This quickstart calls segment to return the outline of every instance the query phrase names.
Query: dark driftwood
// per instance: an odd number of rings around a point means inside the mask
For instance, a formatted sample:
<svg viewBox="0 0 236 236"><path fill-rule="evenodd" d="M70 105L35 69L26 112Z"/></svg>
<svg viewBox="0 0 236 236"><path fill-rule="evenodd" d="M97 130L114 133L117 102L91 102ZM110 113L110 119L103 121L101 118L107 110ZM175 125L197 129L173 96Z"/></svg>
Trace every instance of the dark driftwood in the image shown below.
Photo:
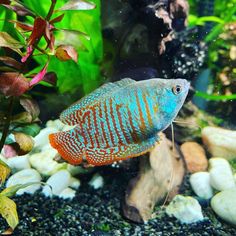
<svg viewBox="0 0 236 236"><path fill-rule="evenodd" d="M123 213L125 217L135 222L144 223L152 217L154 206L162 201L167 197L169 201L177 194L185 173L185 167L184 162L180 155L177 151L173 152L171 149L171 145L170 141L166 138L164 134L161 134L161 140L154 148L150 153L148 157L141 158L140 165L140 170L138 176L131 180L127 188L125 197L125 201L123 205Z"/></svg>

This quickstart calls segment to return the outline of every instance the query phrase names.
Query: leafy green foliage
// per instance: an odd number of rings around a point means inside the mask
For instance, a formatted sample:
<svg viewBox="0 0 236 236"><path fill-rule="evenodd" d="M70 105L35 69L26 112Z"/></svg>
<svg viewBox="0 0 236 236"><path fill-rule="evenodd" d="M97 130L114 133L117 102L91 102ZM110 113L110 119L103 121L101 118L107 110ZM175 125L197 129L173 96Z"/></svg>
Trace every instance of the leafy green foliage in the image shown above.
<svg viewBox="0 0 236 236"><path fill-rule="evenodd" d="M205 36L204 40L208 47L208 55L206 65L210 70L213 77L212 83L214 88L212 91L213 94L208 94L200 92L197 92L196 95L208 100L219 101L223 101L232 100L236 99L235 90L231 91L229 88L233 77L235 69L235 61L234 56L230 56L230 51L231 53L233 48L235 36L233 38L231 32L229 32L230 24L233 27L232 23L236 21L236 0L214 0L214 16L208 16L198 17L197 12L199 1L190 0L190 12L189 19L190 27L199 26L204 26L205 23L209 22L213 22L213 27L209 33Z"/></svg>
<svg viewBox="0 0 236 236"><path fill-rule="evenodd" d="M236 98L236 94L224 95L217 95L209 94L198 91L195 94L195 95L203 98L207 100L216 101L220 101L225 100L223 101L230 100L235 100Z"/></svg>
<svg viewBox="0 0 236 236"><path fill-rule="evenodd" d="M0 101L2 105L0 109L0 153L3 147L11 155L22 155L30 151L33 146L33 141L31 137L37 135L41 128L37 125L39 110L37 103L26 93L39 83L43 81L49 84L46 86L56 85L61 93L75 89L79 86L83 88L84 93L88 93L99 85L101 81L100 69L99 64L102 59L103 53L100 19L100 0L89 1L83 0L64 0L60 1L54 0L49 1L27 0L0 0ZM20 188L27 187L33 183L25 185L19 185L8 188L4 190L0 193L0 214L5 218L12 230L17 226L19 220L17 215L16 204L9 197L13 196ZM1 180L3 183L11 171L4 163L0 163ZM15 113L13 112L16 104L25 110ZM16 145L18 150L14 149Z"/></svg>
<svg viewBox="0 0 236 236"><path fill-rule="evenodd" d="M190 26L194 26L198 25L202 26L205 25L206 22L212 22L221 24L225 22L224 21L218 17L214 16L208 16L198 17L194 15L190 14L188 18L189 27Z"/></svg>
<svg viewBox="0 0 236 236"><path fill-rule="evenodd" d="M219 0L215 0L214 9L214 15L210 16L207 16L199 17L197 13L197 9L199 2L200 1L195 1L191 0L189 1L190 5L190 13L188 18L189 24L190 27L198 25L203 25L207 22L211 22L216 23L211 32L206 36L205 41L208 42L215 43L211 40L216 40L220 33L222 33L224 29L224 25L235 20L236 20L236 0L225 0L221 1Z"/></svg>
<svg viewBox="0 0 236 236"><path fill-rule="evenodd" d="M38 125L34 123L35 124L29 124L22 126L14 128L14 131L17 132L21 132L31 136L34 137L40 132L40 129L39 125Z"/></svg>
<svg viewBox="0 0 236 236"><path fill-rule="evenodd" d="M103 55L103 47L101 31L100 12L101 11L100 0L94 0L92 1L97 7L88 11L80 11L68 10L61 21L57 23L57 29L68 29L64 30L56 31L56 46L69 44L74 47L78 52L78 64L70 60L62 63L58 63L58 59L54 56L51 57L49 62L48 71L56 71L58 79L57 84L60 92L62 93L75 90L77 88L82 86L85 94L90 92L100 85L102 80L101 76L99 63L102 61ZM25 4L42 16L45 16L50 5L50 1L43 1L39 4L37 0L24 0ZM36 60L39 64L46 64L47 58L43 57L37 57ZM59 10L67 1L63 0L57 2L56 7ZM78 35L76 31L83 32L91 39L88 40L82 33Z"/></svg>
<svg viewBox="0 0 236 236"><path fill-rule="evenodd" d="M29 99L24 99L25 94L40 82L48 83L48 86L57 86L60 92L73 91L79 87L83 87L83 92L87 93L94 89L100 84L101 80L99 63L102 59L102 41L100 19L100 1L98 0L91 2L84 0L77 0L61 1L53 0L49 1L25 0L21 1L15 0L0 0L1 16L5 18L0 20L0 28L5 31L0 32L0 64L1 68L0 79L0 95L5 96L5 101L9 100L8 111L2 110L0 118L0 128L2 128L0 144L0 152L7 138L9 145L8 131L20 132L18 142L18 146L22 146L24 151L29 149L24 140L29 140L28 135L32 133L26 128L33 127L30 125L38 121L39 110L36 103ZM17 100L22 105L25 111L12 115L14 104ZM17 13L21 18L16 17ZM21 63L19 60L19 55L21 58Z"/></svg>

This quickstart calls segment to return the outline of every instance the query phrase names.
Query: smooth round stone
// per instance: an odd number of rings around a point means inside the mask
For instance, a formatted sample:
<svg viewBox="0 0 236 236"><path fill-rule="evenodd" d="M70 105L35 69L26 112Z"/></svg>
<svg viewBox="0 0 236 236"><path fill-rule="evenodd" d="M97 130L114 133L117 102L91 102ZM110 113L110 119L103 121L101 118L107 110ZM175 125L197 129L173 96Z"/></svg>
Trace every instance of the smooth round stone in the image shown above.
<svg viewBox="0 0 236 236"><path fill-rule="evenodd" d="M228 189L236 186L232 170L230 165L228 161L222 158L211 158L209 161L210 167L209 171L210 175L210 183L213 188L220 191Z"/></svg>
<svg viewBox="0 0 236 236"><path fill-rule="evenodd" d="M221 218L229 223L233 224L236 228L236 188L232 188L223 191L217 194L212 198L211 202L211 206L215 213Z"/></svg>
<svg viewBox="0 0 236 236"><path fill-rule="evenodd" d="M201 198L206 199L210 199L213 195L213 190L210 184L210 174L207 172L199 172L192 174L190 177L190 183L192 188L196 195L200 197Z"/></svg>
<svg viewBox="0 0 236 236"><path fill-rule="evenodd" d="M36 170L32 169L24 169L14 174L8 179L6 183L6 187L10 187L15 185L18 184L36 183L38 183L39 184L34 184L22 189L18 190L16 194L19 195L26 193L32 194L36 191L41 187L41 177L39 173Z"/></svg>
<svg viewBox="0 0 236 236"><path fill-rule="evenodd" d="M76 193L76 191L70 188L68 188L64 189L58 196L61 198L66 199L73 199L75 197Z"/></svg>
<svg viewBox="0 0 236 236"><path fill-rule="evenodd" d="M103 187L104 185L104 180L102 176L98 174L95 174L89 182L89 185L95 189L98 189Z"/></svg>
<svg viewBox="0 0 236 236"><path fill-rule="evenodd" d="M29 155L23 155L25 156L20 156L8 158L7 161L8 166L14 171L12 172L16 172L24 169L28 169L31 168L29 161Z"/></svg>
<svg viewBox="0 0 236 236"><path fill-rule="evenodd" d="M69 187L70 187L74 189L78 189L80 186L81 185L80 180L74 177L72 177L70 178Z"/></svg>
<svg viewBox="0 0 236 236"><path fill-rule="evenodd" d="M30 155L29 160L31 165L36 169L43 175L51 176L52 175L60 170L68 168L67 167L67 163L58 163L58 162L54 160L54 158L57 154L57 151L52 148Z"/></svg>
<svg viewBox="0 0 236 236"><path fill-rule="evenodd" d="M86 174L91 172L95 169L92 167L88 168L84 168L81 166L75 166L68 164L67 165L67 169L71 174L73 176L80 174Z"/></svg>
<svg viewBox="0 0 236 236"><path fill-rule="evenodd" d="M49 144L49 137L48 139L49 134L58 132L59 131L55 128L47 127L49 128L45 128L40 131L38 135L34 137L34 141L35 143L34 148L42 149L45 146Z"/></svg>
<svg viewBox="0 0 236 236"><path fill-rule="evenodd" d="M69 186L71 177L70 173L66 170L60 170L51 176L46 182L47 186L46 184L43 188L43 192L45 196L59 195L61 192Z"/></svg>
<svg viewBox="0 0 236 236"><path fill-rule="evenodd" d="M169 205L166 207L166 211L167 215L176 217L181 223L184 223L188 224L196 222L201 221L204 219L202 212L201 207L197 200L192 197L187 197L180 195L176 195Z"/></svg>
<svg viewBox="0 0 236 236"><path fill-rule="evenodd" d="M46 123L46 127L49 128L54 128L58 130L59 131L67 131L75 127L76 126L71 126L63 123L58 119L54 120L50 120Z"/></svg>
<svg viewBox="0 0 236 236"><path fill-rule="evenodd" d="M208 162L205 151L202 146L195 142L185 142L180 147L184 157L186 163L187 169L190 173L193 173L202 171L206 171L208 166Z"/></svg>
<svg viewBox="0 0 236 236"><path fill-rule="evenodd" d="M236 131L234 130L229 130L218 127L211 127L209 126L202 129L202 139L204 144L208 149L212 156L219 156L228 160L231 160L236 158L236 147L235 143L236 137Z"/></svg>
<svg viewBox="0 0 236 236"><path fill-rule="evenodd" d="M46 126L48 128L54 128L58 130L59 131L61 131L63 129L64 125L59 119L55 119L57 120L51 120L47 121Z"/></svg>
<svg viewBox="0 0 236 236"><path fill-rule="evenodd" d="M57 152L58 151L53 148L52 147L50 144L51 143L49 143L45 145L40 148L40 152L48 151L53 150L56 154Z"/></svg>

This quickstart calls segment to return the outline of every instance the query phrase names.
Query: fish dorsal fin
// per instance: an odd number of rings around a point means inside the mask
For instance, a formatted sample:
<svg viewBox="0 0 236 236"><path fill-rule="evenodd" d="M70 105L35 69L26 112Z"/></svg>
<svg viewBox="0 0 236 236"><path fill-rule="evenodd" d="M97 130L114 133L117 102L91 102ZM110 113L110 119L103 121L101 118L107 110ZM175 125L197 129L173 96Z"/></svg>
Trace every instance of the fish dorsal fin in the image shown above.
<svg viewBox="0 0 236 236"><path fill-rule="evenodd" d="M77 111L84 107L85 107L94 103L101 99L120 88L121 88L133 83L136 83L136 81L129 78L125 78L121 80L113 83L110 82L103 85L78 101L62 112L60 116L60 120L64 123L70 125L74 125L78 124L78 120L76 119Z"/></svg>
<svg viewBox="0 0 236 236"><path fill-rule="evenodd" d="M130 78L125 78L121 80L113 83L115 85L120 87L124 87L130 84L136 83L136 81Z"/></svg>

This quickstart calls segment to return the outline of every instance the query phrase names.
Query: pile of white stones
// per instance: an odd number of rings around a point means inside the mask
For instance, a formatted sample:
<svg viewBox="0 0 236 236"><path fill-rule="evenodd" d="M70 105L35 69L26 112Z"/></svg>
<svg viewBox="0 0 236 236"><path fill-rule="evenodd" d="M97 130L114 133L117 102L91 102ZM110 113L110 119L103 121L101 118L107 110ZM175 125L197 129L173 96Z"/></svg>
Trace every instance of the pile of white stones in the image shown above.
<svg viewBox="0 0 236 236"><path fill-rule="evenodd" d="M229 161L236 159L236 131L227 130L215 127L205 127L202 132L202 138L206 148L212 156L209 160L208 170L194 173L190 176L190 183L193 190L199 199L209 200L212 208L217 215L224 220L233 225L236 226L236 173L234 173ZM174 216L183 223L191 223L203 220L203 217L200 205L197 200L192 197L185 197L178 194L172 201L166 209L166 213L171 216ZM193 157L194 153L192 153Z"/></svg>
<svg viewBox="0 0 236 236"><path fill-rule="evenodd" d="M6 182L6 187L9 187L18 184L36 183L18 191L17 196L26 193L32 194L41 188L44 195L49 197L56 196L66 199L71 199L75 197L76 191L80 186L80 180L74 176L86 173L93 169L85 169L80 166L73 166L67 163L59 163L54 159L58 152L50 146L48 138L49 134L67 130L73 127L65 125L58 120L53 121L48 121L45 128L41 130L39 134L34 138L35 144L34 149L28 154L23 156L19 156L8 158L4 158L0 153L0 159L7 163L12 170L12 174ZM103 186L103 178L96 173L89 183L93 188L97 189ZM42 179L46 179L46 183L41 183Z"/></svg>
<svg viewBox="0 0 236 236"><path fill-rule="evenodd" d="M190 183L195 194L199 197L203 199L211 199L211 206L215 213L220 217L226 221L236 226L236 175L233 171L228 161L224 158L214 157L215 158L210 158L209 163L209 168L207 172L199 172L195 173L190 176Z"/></svg>

